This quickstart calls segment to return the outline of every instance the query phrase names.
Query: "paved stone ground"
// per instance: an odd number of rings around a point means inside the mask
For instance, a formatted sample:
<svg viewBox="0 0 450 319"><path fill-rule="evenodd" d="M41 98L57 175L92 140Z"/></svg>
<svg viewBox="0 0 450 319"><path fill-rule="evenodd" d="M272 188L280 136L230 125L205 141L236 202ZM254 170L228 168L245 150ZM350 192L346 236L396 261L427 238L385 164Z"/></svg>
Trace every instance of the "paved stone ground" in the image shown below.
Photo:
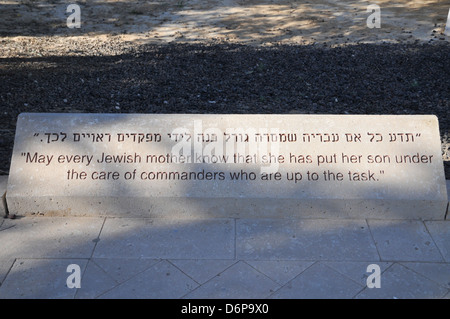
<svg viewBox="0 0 450 319"><path fill-rule="evenodd" d="M0 298L175 298L196 299L219 298L245 299L254 298L415 298L450 299L450 221L346 219L335 220L325 219L190 219L182 220L130 218L39 217L21 217L0 220ZM66 280L72 274L66 271L70 264L79 265L81 272L81 288L68 288ZM381 270L380 288L367 288L367 277L373 273L366 268L372 264L378 265Z"/></svg>

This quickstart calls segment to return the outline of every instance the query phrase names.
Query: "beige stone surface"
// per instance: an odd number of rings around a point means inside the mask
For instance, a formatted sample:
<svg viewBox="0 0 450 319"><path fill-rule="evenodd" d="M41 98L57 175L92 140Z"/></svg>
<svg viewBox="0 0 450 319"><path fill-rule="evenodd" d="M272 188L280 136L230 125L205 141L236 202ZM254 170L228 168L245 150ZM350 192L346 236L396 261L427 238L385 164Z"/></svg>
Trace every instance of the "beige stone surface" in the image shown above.
<svg viewBox="0 0 450 319"><path fill-rule="evenodd" d="M17 214L74 215L109 215L163 217L319 217L418 219L443 219L448 201L441 154L437 117L425 115L403 116L381 115L267 115L109 114L70 114L24 113L19 116L9 180L7 198L9 210Z"/></svg>

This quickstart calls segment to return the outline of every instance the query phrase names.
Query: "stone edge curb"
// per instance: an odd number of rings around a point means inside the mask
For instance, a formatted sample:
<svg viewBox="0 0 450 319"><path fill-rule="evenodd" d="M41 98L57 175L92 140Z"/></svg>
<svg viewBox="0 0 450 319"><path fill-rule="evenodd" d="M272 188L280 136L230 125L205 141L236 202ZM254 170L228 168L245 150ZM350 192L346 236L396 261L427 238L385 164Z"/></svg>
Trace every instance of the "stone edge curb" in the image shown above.
<svg viewBox="0 0 450 319"><path fill-rule="evenodd" d="M8 214L8 212L6 200L6 193L7 187L8 175L0 175L0 191L1 199L0 212L5 218ZM447 208L444 219L449 221L450 217L449 215L450 207L450 180L446 180L446 184L447 192L448 199Z"/></svg>

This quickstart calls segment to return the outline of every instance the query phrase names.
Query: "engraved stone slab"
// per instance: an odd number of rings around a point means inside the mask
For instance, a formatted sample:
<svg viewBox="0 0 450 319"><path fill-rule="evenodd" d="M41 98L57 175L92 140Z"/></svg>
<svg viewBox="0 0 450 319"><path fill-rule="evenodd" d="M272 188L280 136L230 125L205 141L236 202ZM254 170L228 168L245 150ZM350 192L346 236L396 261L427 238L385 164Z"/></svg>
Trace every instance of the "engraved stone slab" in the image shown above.
<svg viewBox="0 0 450 319"><path fill-rule="evenodd" d="M437 117L429 115L400 116L388 115L283 115L92 114L24 113L19 116L7 190L7 203L11 214L139 216L158 217L253 217L316 217L414 219L444 219L447 197Z"/></svg>

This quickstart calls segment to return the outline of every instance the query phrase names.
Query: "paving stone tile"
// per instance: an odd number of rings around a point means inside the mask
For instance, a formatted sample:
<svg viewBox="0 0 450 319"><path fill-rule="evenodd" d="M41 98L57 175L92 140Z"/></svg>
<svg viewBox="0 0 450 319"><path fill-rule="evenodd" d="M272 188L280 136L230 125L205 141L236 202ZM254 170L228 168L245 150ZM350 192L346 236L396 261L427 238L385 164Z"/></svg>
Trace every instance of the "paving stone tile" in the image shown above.
<svg viewBox="0 0 450 319"><path fill-rule="evenodd" d="M167 299L180 298L199 285L190 278L184 274L177 268L165 260L159 262L148 269L112 289L99 297L102 299L117 299L121 298L144 299Z"/></svg>
<svg viewBox="0 0 450 319"><path fill-rule="evenodd" d="M426 221L425 224L427 228L439 250L446 262L450 262L450 220L443 221Z"/></svg>
<svg viewBox="0 0 450 319"><path fill-rule="evenodd" d="M2 245L0 252L0 258L4 259L13 258L89 258L95 246L95 240L100 232L104 219L100 218L55 217L23 217L23 218L11 220L9 219L5 220L0 229L0 241Z"/></svg>
<svg viewBox="0 0 450 319"><path fill-rule="evenodd" d="M412 220L405 221L391 220L369 220L368 223L372 233L382 260L385 261L443 261L442 257L434 242L422 221Z"/></svg>
<svg viewBox="0 0 450 319"><path fill-rule="evenodd" d="M412 271L400 264L395 263L380 276L381 288L366 288L355 297L359 299L435 299L444 297L448 290L429 279Z"/></svg>
<svg viewBox="0 0 450 319"><path fill-rule="evenodd" d="M277 260L269 261L256 260L248 261L245 262L260 271L276 282L281 285L284 285L302 272L313 264L315 262L309 261L295 261Z"/></svg>
<svg viewBox="0 0 450 319"><path fill-rule="evenodd" d="M151 259L141 258L137 259L109 258L94 258L93 261L96 264L106 273L114 279L117 283L121 283L127 280L145 270L156 264L160 260L156 259Z"/></svg>
<svg viewBox="0 0 450 319"><path fill-rule="evenodd" d="M107 259L101 258L91 259L84 274L82 280L82 288L77 290L76 298L84 299L89 298L95 298L144 271L159 262L159 260L151 259L131 259L115 258Z"/></svg>
<svg viewBox="0 0 450 319"><path fill-rule="evenodd" d="M2 282L3 282L11 268L15 260L16 259L9 258L11 259L0 259L0 286Z"/></svg>
<svg viewBox="0 0 450 319"><path fill-rule="evenodd" d="M265 298L281 286L279 285L244 262L240 261L223 272L210 280L185 296L185 298L196 299L239 299L243 298L248 299L255 299Z"/></svg>
<svg viewBox="0 0 450 319"><path fill-rule="evenodd" d="M368 273L367 270L368 266L374 264L378 265L382 274L389 266L393 263L389 262L371 261L369 262L324 262L322 263L332 268L338 272L344 275L358 283L362 286L365 287L367 283L367 279L373 272L371 269Z"/></svg>
<svg viewBox="0 0 450 319"><path fill-rule="evenodd" d="M94 262L90 260L85 271L82 277L81 284L81 288L77 290L75 297L77 299L92 299L110 290L119 284L117 281L116 281L108 274Z"/></svg>
<svg viewBox="0 0 450 319"><path fill-rule="evenodd" d="M411 270L418 273L423 276L437 283L445 288L450 289L450 263L424 263L422 262L418 263L406 262L401 264Z"/></svg>
<svg viewBox="0 0 450 319"><path fill-rule="evenodd" d="M193 279L200 284L202 284L206 282L215 276L222 272L227 268L236 263L236 260L171 260L169 261L182 271Z"/></svg>
<svg viewBox="0 0 450 319"><path fill-rule="evenodd" d="M353 260L378 260L379 257L365 220L340 220L318 219L291 220L257 219L243 219L236 222L236 253L238 259L249 260Z"/></svg>
<svg viewBox="0 0 450 319"><path fill-rule="evenodd" d="M66 283L67 279L72 273L67 271L67 267L71 264L79 264L82 275L87 263L87 259L17 259L14 264L8 275L0 287L0 298L13 299L73 299L78 288L69 288Z"/></svg>
<svg viewBox="0 0 450 319"><path fill-rule="evenodd" d="M94 253L95 258L109 258L113 257L128 258L184 259L230 259L234 257L234 221L230 219L188 220L125 218L108 218L105 223L97 246Z"/></svg>
<svg viewBox="0 0 450 319"><path fill-rule="evenodd" d="M354 281L339 273L333 269L321 263L317 263L307 269L272 295L271 298L278 299L346 299L351 298L360 291L361 291L362 287Z"/></svg>

